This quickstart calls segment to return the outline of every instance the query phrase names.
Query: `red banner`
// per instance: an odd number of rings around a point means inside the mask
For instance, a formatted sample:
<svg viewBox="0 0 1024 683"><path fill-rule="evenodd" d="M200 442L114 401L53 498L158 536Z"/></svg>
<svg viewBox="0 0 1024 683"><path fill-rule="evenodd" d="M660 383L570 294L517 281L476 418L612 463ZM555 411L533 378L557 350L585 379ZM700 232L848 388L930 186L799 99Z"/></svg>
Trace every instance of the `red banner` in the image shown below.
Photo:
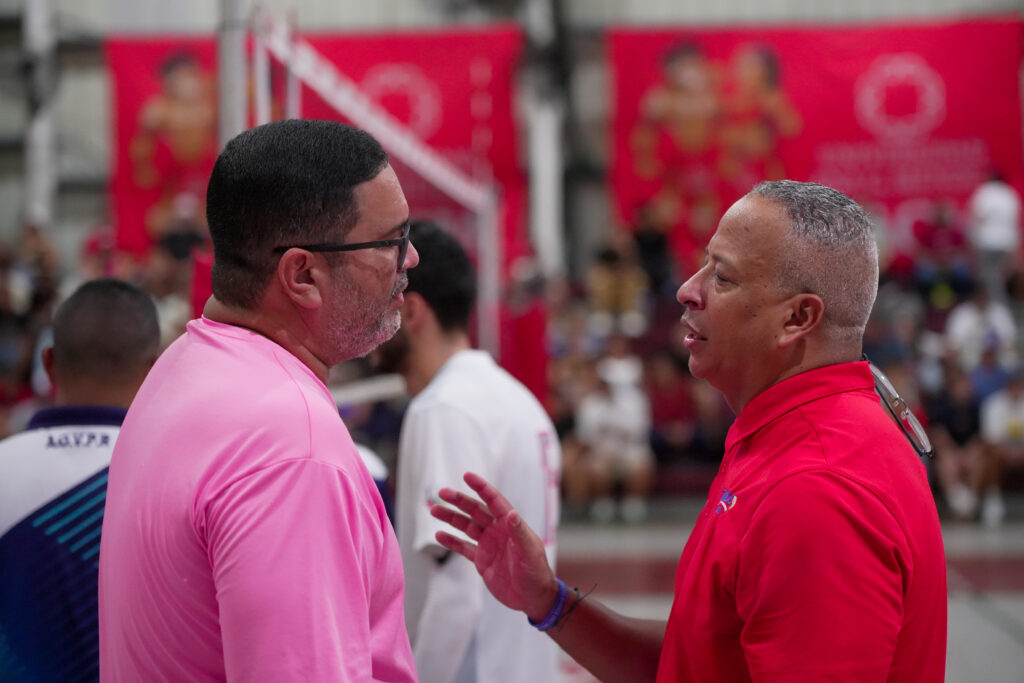
<svg viewBox="0 0 1024 683"><path fill-rule="evenodd" d="M522 47L522 33L517 27L499 27L397 34L311 35L301 36L381 106L461 170L478 179L489 178L498 187L501 211L498 239L506 273L517 258L530 252L526 222L526 193L513 110L514 74ZM218 150L216 119L216 44L214 38L131 37L108 40L104 47L114 94L113 139L114 154L111 193L112 216L118 248L142 256L162 236L205 232L205 187ZM472 252L479 245L476 216L440 193L426 178L419 177L391 156L415 218L433 218L458 234ZM510 339L534 319L522 311L503 310L504 353L502 359L541 398L546 394L543 362L522 360L543 358L543 335ZM199 254L191 299L197 315L209 294L209 255ZM311 90L304 87L301 96L302 117L345 120ZM272 118L282 118L285 80L281 65L272 65Z"/></svg>
<svg viewBox="0 0 1024 683"><path fill-rule="evenodd" d="M899 249L912 239L913 221L931 217L936 200L961 205L992 168L1002 171L1017 188L1023 187L1020 75L1023 30L1019 18L947 23L915 23L847 28L615 30L609 37L614 109L611 184L620 221L631 228L643 223L668 230L685 273L701 261L705 244L723 210L760 180L786 178L817 181L843 190L879 214L887 226L889 247Z"/></svg>
<svg viewBox="0 0 1024 683"><path fill-rule="evenodd" d="M113 159L110 202L118 249L144 255L154 240L176 231L205 232L205 196L207 180L218 151L215 76L216 48L213 38L161 38L108 40L104 47L113 87Z"/></svg>
<svg viewBox="0 0 1024 683"><path fill-rule="evenodd" d="M366 33L355 35L304 35L311 45L359 85L360 89L461 170L478 179L491 174L500 194L504 230L501 239L505 265L529 252L524 176L519 157L516 126L513 111L514 74L523 42L519 28L506 26L483 29L461 29L408 33ZM458 234L472 251L477 244L475 216L464 210L398 161L394 165L414 215L433 218ZM305 118L338 118L337 114L319 97L306 88L303 95L302 112Z"/></svg>
<svg viewBox="0 0 1024 683"><path fill-rule="evenodd" d="M508 26L484 29L407 33L302 36L374 100L457 166L474 175L491 174L499 189L504 213L502 241L507 263L529 251L525 219L525 182L519 160L512 100L514 70L523 44L520 30ZM110 39L104 47L114 89L114 157L111 204L119 248L142 254L152 242L185 221L203 224L205 185L218 149L216 123L216 39L145 38ZM477 230L471 216L395 161L414 215L436 217L467 236ZM302 93L303 118L344 119L307 88ZM283 81L281 67L274 66L274 118L282 117Z"/></svg>

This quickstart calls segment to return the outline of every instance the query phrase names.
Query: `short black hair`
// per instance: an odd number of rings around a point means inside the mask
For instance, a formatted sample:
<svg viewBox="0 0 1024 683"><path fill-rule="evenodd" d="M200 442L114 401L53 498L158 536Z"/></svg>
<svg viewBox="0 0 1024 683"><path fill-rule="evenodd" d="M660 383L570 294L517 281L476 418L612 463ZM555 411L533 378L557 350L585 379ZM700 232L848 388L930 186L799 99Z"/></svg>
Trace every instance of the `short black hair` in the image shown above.
<svg viewBox="0 0 1024 683"><path fill-rule="evenodd" d="M468 254L458 240L435 223L427 220L415 220L410 223L410 239L419 254L420 259L418 267L407 271L408 279L407 292L417 292L433 310L440 326L446 332L468 329L470 317L477 296L476 273Z"/></svg>
<svg viewBox="0 0 1024 683"><path fill-rule="evenodd" d="M218 300L230 305L251 309L257 304L278 260L273 247L289 244L340 241L360 218L354 199L354 187L376 177L388 163L388 155L371 134L335 121L292 119L265 124L243 132L228 142L216 161L207 188L207 219L214 250L212 289Z"/></svg>
<svg viewBox="0 0 1024 683"><path fill-rule="evenodd" d="M155 304L150 296L133 284L113 278L101 278L85 282L57 308L52 321L54 370L59 377L91 380L98 383L113 384L134 380L142 369L159 354L160 346L160 332Z"/></svg>

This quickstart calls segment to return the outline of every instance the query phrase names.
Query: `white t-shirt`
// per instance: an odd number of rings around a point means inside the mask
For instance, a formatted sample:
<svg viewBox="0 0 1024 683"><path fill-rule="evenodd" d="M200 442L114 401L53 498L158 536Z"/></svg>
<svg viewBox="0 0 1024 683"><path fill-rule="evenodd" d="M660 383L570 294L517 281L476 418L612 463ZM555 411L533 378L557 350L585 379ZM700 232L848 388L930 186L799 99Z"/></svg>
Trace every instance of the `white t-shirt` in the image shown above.
<svg viewBox="0 0 1024 683"><path fill-rule="evenodd" d="M647 396L636 386L626 384L611 387L608 393L597 391L589 393L581 400L576 417L576 434L584 445L616 461L630 460L649 457L650 406Z"/></svg>
<svg viewBox="0 0 1024 683"><path fill-rule="evenodd" d="M1014 399L1008 390L1001 390L988 398L981 404L981 431L983 439L989 443L1024 446L1024 398Z"/></svg>
<svg viewBox="0 0 1024 683"><path fill-rule="evenodd" d="M525 387L497 365L485 351L462 350L449 359L424 390L411 401L401 431L397 472L397 531L406 577L405 610L417 669L423 683L473 682L538 683L557 680L557 652L552 640L529 625L525 616L502 605L490 595L472 564L460 556L450 555L441 565L434 559L443 552L434 539L437 530L451 530L429 514L428 500L435 500L439 488L449 487L471 492L461 479L466 471L474 471L495 485L544 541L549 562L554 566L556 554L555 536L559 512L560 447L553 425L538 401Z"/></svg>
<svg viewBox="0 0 1024 683"><path fill-rule="evenodd" d="M1010 252L1015 251L1020 243L1020 223L1021 201L1015 190L1004 182L990 181L981 185L972 195L969 201L969 207L972 218L970 240L976 249Z"/></svg>
<svg viewBox="0 0 1024 683"><path fill-rule="evenodd" d="M950 349L955 352L962 368L969 371L977 365L985 348L990 345L998 350L1000 362L1007 366L1015 366L1017 362L1016 353L1017 330L1012 313L1007 305L999 301L990 301L983 310L974 301L968 300L954 307L946 322L946 341Z"/></svg>

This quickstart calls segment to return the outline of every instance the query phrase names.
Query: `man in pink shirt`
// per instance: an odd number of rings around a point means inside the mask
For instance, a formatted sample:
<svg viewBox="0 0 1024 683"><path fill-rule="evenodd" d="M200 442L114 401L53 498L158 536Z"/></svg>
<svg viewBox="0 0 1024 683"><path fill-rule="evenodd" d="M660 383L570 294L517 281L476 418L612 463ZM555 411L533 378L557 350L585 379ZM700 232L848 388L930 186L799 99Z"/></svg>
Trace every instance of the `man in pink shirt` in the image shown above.
<svg viewBox="0 0 1024 683"><path fill-rule="evenodd" d="M944 677L946 633L946 573L940 526L924 469L911 442L880 405L872 369L862 358L862 336L877 291L877 250L866 213L843 193L812 183L780 181L760 184L726 211L708 245L706 263L679 289L691 372L719 390L738 417L729 431L722 465L678 564L673 605L667 622L627 618L569 591L547 566L540 541L495 488L474 474L465 479L484 501L444 488L439 496L467 514L437 504L431 513L465 533L473 543L441 532L437 541L473 560L488 587L505 605L519 610L603 681L735 681L940 683ZM898 404L885 383L878 380L889 405ZM909 422L906 435L921 425Z"/></svg>
<svg viewBox="0 0 1024 683"><path fill-rule="evenodd" d="M408 206L385 152L369 134L335 122L291 120L259 126L232 139L218 158L208 185L207 214L215 255L211 297L203 314L158 360L129 411L113 454L100 556L100 668L103 681L291 681L415 681L416 675L403 618L403 578L398 547L375 484L363 465L325 384L330 366L369 352L398 330L406 269L416 266L419 257L408 241Z"/></svg>

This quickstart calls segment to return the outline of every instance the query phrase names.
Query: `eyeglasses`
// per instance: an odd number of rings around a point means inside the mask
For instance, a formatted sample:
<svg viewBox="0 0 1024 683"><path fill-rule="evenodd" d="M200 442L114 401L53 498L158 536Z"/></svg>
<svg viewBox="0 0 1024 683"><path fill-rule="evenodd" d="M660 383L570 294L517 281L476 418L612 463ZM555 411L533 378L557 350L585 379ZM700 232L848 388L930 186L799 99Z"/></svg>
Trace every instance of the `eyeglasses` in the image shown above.
<svg viewBox="0 0 1024 683"><path fill-rule="evenodd" d="M875 382L875 388L883 403L907 439L921 457L933 455L934 449L924 428L905 401L898 393L888 377L863 354L862 359L867 361Z"/></svg>
<svg viewBox="0 0 1024 683"><path fill-rule="evenodd" d="M398 247L398 257L397 268L400 272L405 261L410 239L410 223L406 222L401 236L397 238L346 244L322 244L279 246L274 248L274 253L283 253L289 249L296 248L314 252L340 252L376 248Z"/></svg>

